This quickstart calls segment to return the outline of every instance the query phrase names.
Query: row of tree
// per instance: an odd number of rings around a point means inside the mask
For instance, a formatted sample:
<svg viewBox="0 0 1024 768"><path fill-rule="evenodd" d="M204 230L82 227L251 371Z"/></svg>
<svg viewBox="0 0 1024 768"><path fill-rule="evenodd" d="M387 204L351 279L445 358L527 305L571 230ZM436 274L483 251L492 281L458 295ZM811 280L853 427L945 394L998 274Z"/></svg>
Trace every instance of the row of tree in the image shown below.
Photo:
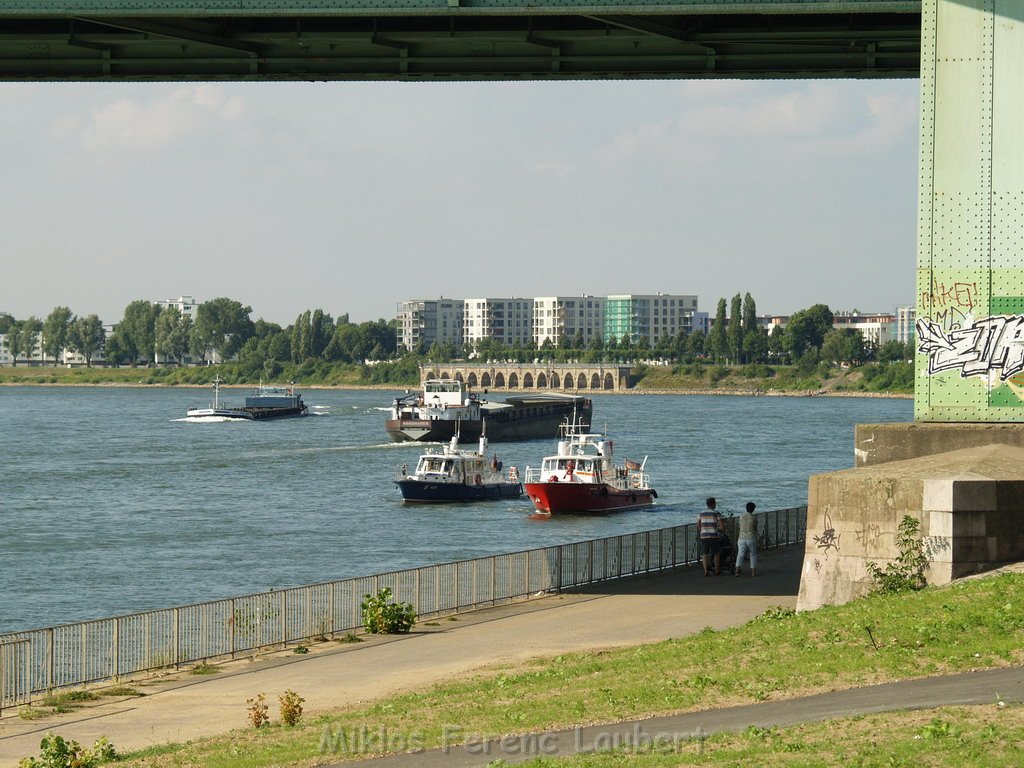
<svg viewBox="0 0 1024 768"><path fill-rule="evenodd" d="M34 316L19 321L8 315L0 317L0 334L5 336L4 345L11 358L13 366L17 366L18 358L26 359L34 356L37 349L41 349L43 355L50 358L56 363L63 355L65 349L81 355L89 366L96 353L103 351L106 335L105 330L97 315L93 314L77 318L68 307L57 307L43 321Z"/></svg>
<svg viewBox="0 0 1024 768"><path fill-rule="evenodd" d="M100 350L111 365L148 363L160 358L180 364L188 359L222 361L237 357L247 368L272 370L273 364L318 361L352 363L400 358L395 321L380 320L354 324L346 313L335 319L321 309L306 310L287 328L262 319L251 321L252 308L230 298L216 298L198 305L194 321L176 309L141 300L130 302L113 332L107 336L95 314L77 319L67 307L57 307L42 321L34 317L19 322L8 316L0 317L0 333L7 333L7 346L15 363L18 356L32 355L41 339L44 354L57 363L65 348L80 353L89 365ZM628 334L606 340L599 335L586 342L582 331L554 342L516 344L510 348L488 337L461 348L450 342L437 342L414 351L413 356L439 362L465 358L484 360L528 360L602 362L659 359L672 362L721 361L739 363L789 362L858 364L872 360L891 362L910 359L914 349L893 340L875 350L856 329L834 329L834 315L825 304L816 304L791 316L786 327L770 333L758 323L755 299L749 293L719 299L714 321L707 335L700 328L658 338L653 344L644 334L634 339Z"/></svg>
<svg viewBox="0 0 1024 768"><path fill-rule="evenodd" d="M200 304L196 309L194 320L174 306L166 307L143 300L131 301L111 333L106 334L97 317L76 318L68 307L56 307L43 322L34 317L19 322L7 315L0 317L0 334L6 334L6 345L14 362L35 355L37 348L56 365L61 362L66 349L82 354L89 366L99 352L109 364L149 364L160 358L180 364L188 359L222 361L237 357L249 364L261 365L270 361L301 363L311 359L333 362L361 362L367 359L389 359L397 350L397 335L393 323L382 320L353 324L345 313L336 320L321 309L308 310L299 315L292 326L285 327L261 319L251 320L252 308L230 298L216 298Z"/></svg>

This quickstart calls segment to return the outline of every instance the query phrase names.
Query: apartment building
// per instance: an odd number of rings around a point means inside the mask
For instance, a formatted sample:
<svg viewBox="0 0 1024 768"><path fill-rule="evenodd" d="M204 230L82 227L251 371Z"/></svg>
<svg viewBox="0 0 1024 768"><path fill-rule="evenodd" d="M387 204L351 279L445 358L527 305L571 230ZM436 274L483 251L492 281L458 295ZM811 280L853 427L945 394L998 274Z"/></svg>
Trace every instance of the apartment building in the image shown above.
<svg viewBox="0 0 1024 768"><path fill-rule="evenodd" d="M535 297L533 303L532 338L539 348L547 341L556 346L571 342L581 333L585 345L589 345L595 338L604 338L604 318L605 298L584 295L577 296Z"/></svg>
<svg viewBox="0 0 1024 768"><path fill-rule="evenodd" d="M658 293L651 295L609 295L605 301L604 326L604 337L606 341L621 339L626 333L634 342L644 337L652 346L665 336L675 336L681 331L689 335L693 328L693 317L697 310L697 295L679 295Z"/></svg>
<svg viewBox="0 0 1024 768"><path fill-rule="evenodd" d="M463 322L463 339L467 346L485 338L490 338L507 346L522 345L529 344L533 339L533 318L534 300L530 298L511 298L482 298L466 299L464 303Z"/></svg>
<svg viewBox="0 0 1024 768"><path fill-rule="evenodd" d="M155 303L162 308L166 308L175 307L184 316L189 318L194 322L196 318L196 312L199 305L197 301L191 296L180 296L176 299L159 300Z"/></svg>
<svg viewBox="0 0 1024 768"><path fill-rule="evenodd" d="M896 307L895 316L895 338L902 343L913 343L915 338L916 307L912 306Z"/></svg>
<svg viewBox="0 0 1024 768"><path fill-rule="evenodd" d="M400 302L398 306L397 322L398 328L398 345L413 352L420 348L427 349L435 342L444 343L451 343L458 347L463 346L464 300L442 298L436 299L417 299Z"/></svg>

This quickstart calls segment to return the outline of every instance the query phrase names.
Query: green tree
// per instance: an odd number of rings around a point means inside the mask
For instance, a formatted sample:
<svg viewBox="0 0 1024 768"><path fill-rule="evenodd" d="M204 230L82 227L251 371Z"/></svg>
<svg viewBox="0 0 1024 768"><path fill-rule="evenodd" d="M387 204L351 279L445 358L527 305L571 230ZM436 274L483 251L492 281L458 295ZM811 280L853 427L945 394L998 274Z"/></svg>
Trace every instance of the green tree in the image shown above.
<svg viewBox="0 0 1024 768"><path fill-rule="evenodd" d="M825 336L820 351L820 359L827 362L856 365L864 361L865 357L865 348L863 336L859 330L846 328L842 329L831 329Z"/></svg>
<svg viewBox="0 0 1024 768"><path fill-rule="evenodd" d="M254 325L250 318L252 308L232 299L222 297L203 302L197 309L193 332L193 347L201 349L201 354L205 359L205 351L210 350L222 361L233 357L254 333Z"/></svg>
<svg viewBox="0 0 1024 768"><path fill-rule="evenodd" d="M12 366L16 368L18 356L22 354L24 348L23 343L22 330L20 321L14 321L8 325L5 340L5 345L12 360Z"/></svg>
<svg viewBox="0 0 1024 768"><path fill-rule="evenodd" d="M43 327L43 353L53 358L54 366L63 361L62 357L63 351L67 346L69 327L74 317L69 307L58 306L53 309L44 322Z"/></svg>
<svg viewBox="0 0 1024 768"><path fill-rule="evenodd" d="M21 322L22 350L26 356L30 359L35 356L36 349L39 343L41 333L43 324L38 318L32 316Z"/></svg>
<svg viewBox="0 0 1024 768"><path fill-rule="evenodd" d="M91 367L91 362L96 353L103 349L105 340L105 331L100 320L94 313L85 317L78 317L70 327L69 332L69 342L70 348L82 355L86 360L87 367Z"/></svg>
<svg viewBox="0 0 1024 768"><path fill-rule="evenodd" d="M714 324L711 329L710 338L710 342L712 354L716 362L728 354L727 324L726 313L726 299L720 298L718 304Z"/></svg>
<svg viewBox="0 0 1024 768"><path fill-rule="evenodd" d="M699 328L694 330L687 336L685 350L687 355L692 358L703 356L707 340L705 333Z"/></svg>
<svg viewBox="0 0 1024 768"><path fill-rule="evenodd" d="M730 314L727 331L729 352L735 364L743 361L743 337L742 314L742 296L738 293L731 299Z"/></svg>
<svg viewBox="0 0 1024 768"><path fill-rule="evenodd" d="M109 364L118 366L128 360L128 353L124 348L121 342L119 335L116 330L108 335L104 344L104 360ZM69 347L70 345L70 335L71 331L69 328Z"/></svg>
<svg viewBox="0 0 1024 768"><path fill-rule="evenodd" d="M745 332L744 337L744 346L746 361L754 363L762 363L767 361L769 348L769 337L764 329L756 327Z"/></svg>
<svg viewBox="0 0 1024 768"><path fill-rule="evenodd" d="M331 336L324 336L324 314L323 310L318 308L312 312L310 323L309 344L310 352L310 356L317 358L321 357L328 342Z"/></svg>
<svg viewBox="0 0 1024 768"><path fill-rule="evenodd" d="M746 338L746 334L758 328L756 309L756 305L754 300L749 292L744 295L743 304L743 322L744 338Z"/></svg>
<svg viewBox="0 0 1024 768"><path fill-rule="evenodd" d="M190 317L181 313L176 307L171 306L162 310L155 323L155 349L158 354L173 358L178 366L182 365L182 360L188 351L192 327L192 322Z"/></svg>
<svg viewBox="0 0 1024 768"><path fill-rule="evenodd" d="M157 319L161 312L161 306L144 300L137 300L130 303L125 309L122 321L117 326L122 343L130 352L130 361L133 366L137 365L138 359L144 359L148 362L152 362L155 354L155 331Z"/></svg>
<svg viewBox="0 0 1024 768"><path fill-rule="evenodd" d="M6 313L0 313L0 335L7 335L11 327L16 321L14 317Z"/></svg>
<svg viewBox="0 0 1024 768"><path fill-rule="evenodd" d="M268 345L268 358L276 361L285 362L291 360L291 335L288 331L282 330L272 336Z"/></svg>
<svg viewBox="0 0 1024 768"><path fill-rule="evenodd" d="M830 309L825 304L816 304L809 308L796 313L791 317L786 329L786 347L795 359L799 359L811 348L820 349L827 332L833 328L834 316Z"/></svg>
<svg viewBox="0 0 1024 768"><path fill-rule="evenodd" d="M889 363L912 359L912 352L908 357L907 352L907 345L897 340L889 340L882 344L877 351L876 358L879 363Z"/></svg>

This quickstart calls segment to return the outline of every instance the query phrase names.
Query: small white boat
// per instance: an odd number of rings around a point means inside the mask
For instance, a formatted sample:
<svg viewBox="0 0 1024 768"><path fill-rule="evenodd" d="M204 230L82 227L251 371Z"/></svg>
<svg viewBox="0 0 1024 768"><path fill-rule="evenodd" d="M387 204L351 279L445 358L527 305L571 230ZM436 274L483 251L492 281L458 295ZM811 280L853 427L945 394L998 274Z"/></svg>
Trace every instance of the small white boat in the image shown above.
<svg viewBox="0 0 1024 768"><path fill-rule="evenodd" d="M394 480L406 503L468 502L520 498L522 487L515 467L511 467L506 478L495 455L489 463L487 459L487 439L485 434L480 436L478 449L474 451L458 449L459 433L456 425L456 431L448 445L438 452L429 449L420 457L414 471L410 474L405 466Z"/></svg>

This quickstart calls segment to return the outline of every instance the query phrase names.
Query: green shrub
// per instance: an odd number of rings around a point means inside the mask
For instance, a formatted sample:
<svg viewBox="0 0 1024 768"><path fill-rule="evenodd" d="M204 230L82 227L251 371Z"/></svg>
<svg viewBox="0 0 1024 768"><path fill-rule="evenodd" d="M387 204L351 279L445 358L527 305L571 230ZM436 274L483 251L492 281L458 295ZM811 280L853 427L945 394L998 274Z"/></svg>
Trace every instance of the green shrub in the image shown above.
<svg viewBox="0 0 1024 768"><path fill-rule="evenodd" d="M40 757L26 757L19 762L20 768L93 768L117 758L115 747L105 738L98 739L91 749L85 749L76 741L64 739L56 734L49 733L40 741Z"/></svg>
<svg viewBox="0 0 1024 768"><path fill-rule="evenodd" d="M883 570L874 561L866 563L866 567L874 582L874 591L881 593L893 593L921 589L927 584L924 574L928 564L923 551L923 545L919 535L920 525L919 521L906 514L898 527L896 543L900 555Z"/></svg>
<svg viewBox="0 0 1024 768"><path fill-rule="evenodd" d="M414 607L409 603L396 603L391 601L392 593L391 588L383 588L374 596L366 594L361 604L363 625L367 632L378 634L401 634L409 632L417 619Z"/></svg>
<svg viewBox="0 0 1024 768"><path fill-rule="evenodd" d="M305 700L295 692L289 689L279 697L279 708L281 720L285 725L290 726L296 725L301 717L303 710L302 704Z"/></svg>
<svg viewBox="0 0 1024 768"><path fill-rule="evenodd" d="M712 384L718 383L730 375L730 370L724 366L715 366L709 372L709 378Z"/></svg>

